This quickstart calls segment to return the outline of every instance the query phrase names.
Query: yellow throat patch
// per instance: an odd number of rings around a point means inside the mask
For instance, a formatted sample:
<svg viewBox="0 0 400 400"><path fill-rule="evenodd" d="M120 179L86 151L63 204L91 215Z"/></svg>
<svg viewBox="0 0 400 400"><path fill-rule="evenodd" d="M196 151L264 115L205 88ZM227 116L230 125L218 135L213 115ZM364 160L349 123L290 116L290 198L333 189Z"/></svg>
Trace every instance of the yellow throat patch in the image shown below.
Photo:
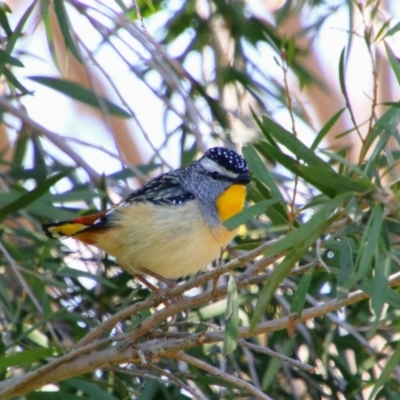
<svg viewBox="0 0 400 400"><path fill-rule="evenodd" d="M243 209L245 201L246 194L246 190L245 186L241 185L233 185L225 191L217 200L216 204L219 216L223 222L238 213Z"/></svg>

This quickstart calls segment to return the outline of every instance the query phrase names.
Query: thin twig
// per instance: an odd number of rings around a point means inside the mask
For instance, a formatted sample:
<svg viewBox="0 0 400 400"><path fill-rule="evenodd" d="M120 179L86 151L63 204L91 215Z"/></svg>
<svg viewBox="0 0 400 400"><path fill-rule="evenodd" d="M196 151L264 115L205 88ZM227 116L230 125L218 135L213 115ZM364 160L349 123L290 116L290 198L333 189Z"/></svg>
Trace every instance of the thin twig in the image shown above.
<svg viewBox="0 0 400 400"><path fill-rule="evenodd" d="M160 376L164 376L166 377L174 384L179 388L181 388L185 390L192 395L194 399L201 400L202 400L202 397L198 394L196 393L194 389L181 380L179 379L172 373L167 372L166 370L159 367L153 363L149 362L148 366L156 371Z"/></svg>
<svg viewBox="0 0 400 400"><path fill-rule="evenodd" d="M131 337L127 334L114 336L114 341L126 340L118 346L107 346L104 350L96 351L88 350L93 348L91 343L85 348L74 350L82 355L75 354L60 365L59 360L55 360L33 372L0 383L0 399L23 394L38 388L49 381L54 382L73 376L113 365L132 362L141 363L134 345L131 345ZM164 340L168 335L164 332L152 332L151 337L159 336L162 340L153 340L136 344L136 348L152 356L176 358L177 351L207 343L213 343L222 341L224 337L224 328L213 332L187 333L185 338L171 340ZM298 323L321 316L345 306L367 299L370 295L360 290L356 290L343 299L339 300L333 299L317 306L305 309L296 321ZM288 316L277 320L260 322L254 330L253 335L257 335L287 328L292 321ZM400 272L389 276L389 287L400 286ZM249 336L249 327L240 327L239 332L239 338L245 338ZM192 306L188 302L185 306Z"/></svg>
<svg viewBox="0 0 400 400"><path fill-rule="evenodd" d="M276 352L266 347L262 347L248 342L242 339L237 342L242 346L246 347L256 352L268 355L286 363L290 365L294 366L307 372L308 373L315 373L315 367L297 360L293 359L282 354Z"/></svg>
<svg viewBox="0 0 400 400"><path fill-rule="evenodd" d="M14 273L24 290L28 295L31 300L41 315L44 315L44 311L42 306L39 302L31 289L31 288L20 271L21 267L14 259L0 240L0 250L4 255L12 269ZM59 342L58 337L51 323L47 322L46 324L53 338L58 345L61 346Z"/></svg>
<svg viewBox="0 0 400 400"><path fill-rule="evenodd" d="M80 156L67 145L62 137L55 133L45 128L32 119L23 111L12 105L9 99L0 95L0 109L1 109L15 116L19 119L36 134L41 134L58 147L62 151L66 154L79 166L83 168L88 175L94 182L99 183L102 177Z"/></svg>
<svg viewBox="0 0 400 400"><path fill-rule="evenodd" d="M184 361L191 365L208 372L211 376L216 377L240 388L247 393L252 394L256 399L269 400L274 400L265 394L260 390L255 387L249 383L241 379L229 374L222 371L205 362L194 357L188 355L180 351L174 358L179 360Z"/></svg>

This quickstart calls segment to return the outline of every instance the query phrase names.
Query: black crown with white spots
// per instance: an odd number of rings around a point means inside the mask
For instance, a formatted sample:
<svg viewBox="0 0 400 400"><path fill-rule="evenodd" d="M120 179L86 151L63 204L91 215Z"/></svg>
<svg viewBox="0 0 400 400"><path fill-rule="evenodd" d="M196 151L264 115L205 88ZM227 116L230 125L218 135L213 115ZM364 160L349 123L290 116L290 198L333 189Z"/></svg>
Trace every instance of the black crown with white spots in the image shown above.
<svg viewBox="0 0 400 400"><path fill-rule="evenodd" d="M223 147L215 147L210 149L205 153L203 157L211 159L224 168L228 171L238 174L250 172L247 164L243 157L242 157L234 151Z"/></svg>

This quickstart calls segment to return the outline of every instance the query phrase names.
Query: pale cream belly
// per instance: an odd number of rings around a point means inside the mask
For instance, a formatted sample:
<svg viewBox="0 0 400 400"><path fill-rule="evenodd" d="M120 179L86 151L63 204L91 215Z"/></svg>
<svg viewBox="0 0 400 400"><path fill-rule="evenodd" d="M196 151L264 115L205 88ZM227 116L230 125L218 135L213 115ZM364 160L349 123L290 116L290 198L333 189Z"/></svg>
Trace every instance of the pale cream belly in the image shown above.
<svg viewBox="0 0 400 400"><path fill-rule="evenodd" d="M116 257L120 267L131 273L138 273L143 268L167 278L177 278L193 274L206 267L208 263L217 258L222 250L232 239L236 235L236 231L231 232L222 226L214 233L204 222L200 211L194 201L188 204L177 206L155 206L148 203L139 203L122 210L121 218L117 219L114 228L110 228L106 233L98 236L97 246Z"/></svg>

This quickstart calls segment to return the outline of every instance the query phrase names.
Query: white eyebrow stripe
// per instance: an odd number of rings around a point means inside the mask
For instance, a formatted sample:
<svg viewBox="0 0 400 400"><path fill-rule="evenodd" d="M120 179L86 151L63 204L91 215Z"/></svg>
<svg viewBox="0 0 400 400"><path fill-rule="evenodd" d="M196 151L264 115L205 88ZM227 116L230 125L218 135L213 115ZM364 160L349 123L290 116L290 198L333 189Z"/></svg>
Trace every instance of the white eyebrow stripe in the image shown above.
<svg viewBox="0 0 400 400"><path fill-rule="evenodd" d="M203 158L200 162L200 163L205 170L209 172L219 172L221 175L226 176L233 178L237 178L238 174L227 170L223 167L214 161L208 158Z"/></svg>

